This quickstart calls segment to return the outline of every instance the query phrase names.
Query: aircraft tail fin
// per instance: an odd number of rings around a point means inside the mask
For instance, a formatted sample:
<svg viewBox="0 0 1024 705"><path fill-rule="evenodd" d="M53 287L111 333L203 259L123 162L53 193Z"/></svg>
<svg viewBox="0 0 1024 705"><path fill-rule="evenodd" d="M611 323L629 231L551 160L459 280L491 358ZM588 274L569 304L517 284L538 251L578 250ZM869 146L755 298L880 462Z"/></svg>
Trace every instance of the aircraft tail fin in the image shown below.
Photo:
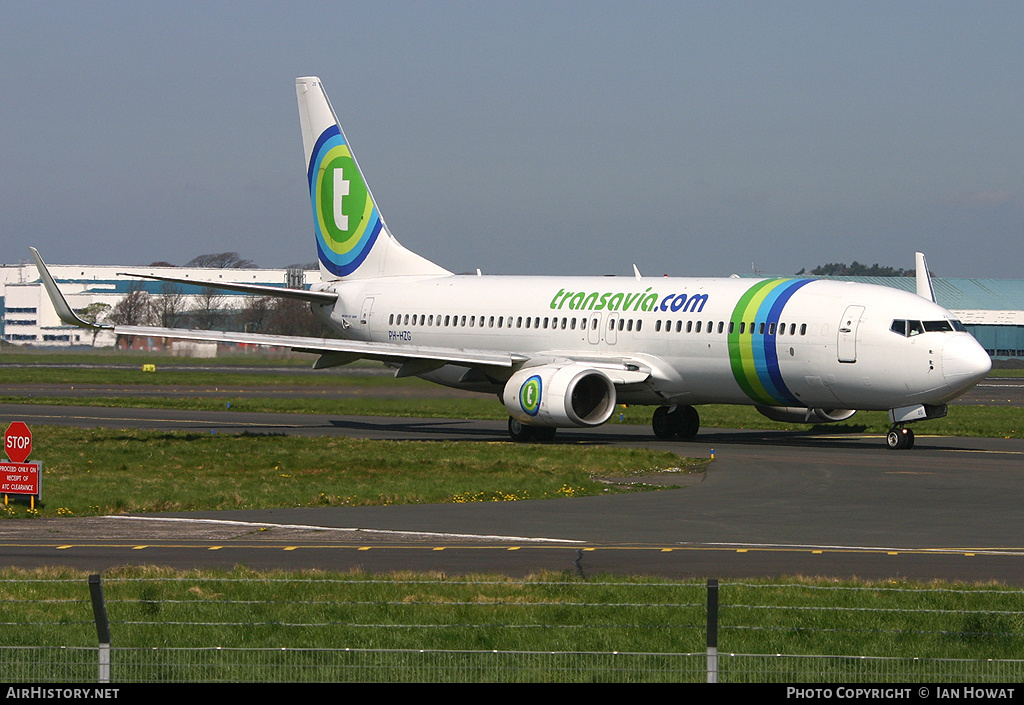
<svg viewBox="0 0 1024 705"><path fill-rule="evenodd" d="M367 186L319 78L310 76L295 79L308 180L320 266L324 280L359 279L393 276L433 276L451 274L447 270L404 248L390 233Z"/></svg>

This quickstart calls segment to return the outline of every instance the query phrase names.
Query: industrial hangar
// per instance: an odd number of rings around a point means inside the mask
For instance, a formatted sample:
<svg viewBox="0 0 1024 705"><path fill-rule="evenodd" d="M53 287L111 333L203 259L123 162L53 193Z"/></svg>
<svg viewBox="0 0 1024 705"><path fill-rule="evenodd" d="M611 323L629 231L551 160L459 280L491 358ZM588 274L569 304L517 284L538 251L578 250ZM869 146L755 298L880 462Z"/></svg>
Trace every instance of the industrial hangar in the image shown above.
<svg viewBox="0 0 1024 705"><path fill-rule="evenodd" d="M110 312L133 291L143 291L156 303L175 297L177 307L188 311L215 304L223 313L220 327L242 329L246 323L237 313L245 309L254 297L233 292L218 292L215 302L201 286L171 285L157 281L133 279L117 275L122 272L293 287L304 287L320 281L320 271L300 268L274 269L197 268L161 266L136 267L125 265L51 265L51 271L73 308L79 311L97 303L101 312ZM933 284L938 304L954 313L994 359L1011 360L1024 358L1024 280L945 278L934 277ZM14 344L54 347L94 346L110 347L116 344L114 335L101 331L94 340L88 331L63 324L56 315L39 280L35 265L27 264L0 265L0 339ZM915 292L915 279L906 277L830 276L832 280L862 282Z"/></svg>

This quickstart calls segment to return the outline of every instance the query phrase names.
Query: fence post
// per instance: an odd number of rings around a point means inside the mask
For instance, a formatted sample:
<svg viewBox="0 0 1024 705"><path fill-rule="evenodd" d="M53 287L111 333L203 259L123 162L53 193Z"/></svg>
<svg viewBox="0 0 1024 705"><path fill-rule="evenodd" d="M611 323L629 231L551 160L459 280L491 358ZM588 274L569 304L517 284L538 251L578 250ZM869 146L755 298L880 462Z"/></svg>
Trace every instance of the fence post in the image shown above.
<svg viewBox="0 0 1024 705"><path fill-rule="evenodd" d="M706 630L707 638L707 683L718 683L718 661L717 638L718 608L718 593L719 585L717 579L707 579L707 626Z"/></svg>
<svg viewBox="0 0 1024 705"><path fill-rule="evenodd" d="M88 581L98 639L98 683L110 683L110 634L102 588L100 574L89 575Z"/></svg>

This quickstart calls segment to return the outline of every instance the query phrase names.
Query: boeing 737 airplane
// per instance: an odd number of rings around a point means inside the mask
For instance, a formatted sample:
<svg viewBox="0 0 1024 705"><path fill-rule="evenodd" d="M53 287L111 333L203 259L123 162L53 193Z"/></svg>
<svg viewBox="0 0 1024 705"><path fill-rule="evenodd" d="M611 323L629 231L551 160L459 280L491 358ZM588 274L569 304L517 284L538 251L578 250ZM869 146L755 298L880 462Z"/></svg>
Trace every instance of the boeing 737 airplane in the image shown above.
<svg viewBox="0 0 1024 705"><path fill-rule="evenodd" d="M858 410L888 410L892 427L886 441L894 450L914 445L909 423L945 416L947 403L984 378L992 366L989 356L948 310L936 305L924 256L916 254L917 294L872 285L798 278L646 278L634 267L633 277L488 276L454 274L403 247L387 229L318 77L302 77L296 84L310 198L322 282L308 290L158 277L149 278L308 301L313 311L343 337L330 339L133 326L96 326L81 319L68 305L35 249L31 248L41 278L62 321L79 326L113 328L113 333L282 346L319 355L312 367L320 369L369 358L395 367L397 377L414 375L447 386L497 395L509 412L509 432L514 441L550 440L558 427L594 427L609 421L617 403L654 406L652 429L657 438L691 438L699 432L698 404L752 404L769 419L816 424L846 420Z"/></svg>

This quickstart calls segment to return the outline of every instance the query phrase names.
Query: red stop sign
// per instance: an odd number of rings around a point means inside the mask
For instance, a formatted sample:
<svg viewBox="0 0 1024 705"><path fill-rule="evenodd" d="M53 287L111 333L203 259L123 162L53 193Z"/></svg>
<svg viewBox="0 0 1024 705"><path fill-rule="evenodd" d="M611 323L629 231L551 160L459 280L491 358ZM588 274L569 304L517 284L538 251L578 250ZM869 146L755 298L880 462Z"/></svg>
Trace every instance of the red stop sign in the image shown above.
<svg viewBox="0 0 1024 705"><path fill-rule="evenodd" d="M8 458L11 462L18 463L24 463L31 452L32 448L32 436L30 431L26 424L19 421L15 421L10 424L5 433L4 446Z"/></svg>

